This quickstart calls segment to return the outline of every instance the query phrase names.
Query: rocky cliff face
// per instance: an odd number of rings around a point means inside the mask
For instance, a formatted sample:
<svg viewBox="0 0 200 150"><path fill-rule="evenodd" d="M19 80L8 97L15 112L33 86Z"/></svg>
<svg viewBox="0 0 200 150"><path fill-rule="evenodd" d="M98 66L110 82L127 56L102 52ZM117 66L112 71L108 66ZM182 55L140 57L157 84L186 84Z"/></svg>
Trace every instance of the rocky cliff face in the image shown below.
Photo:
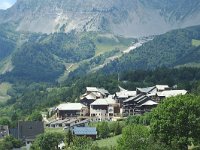
<svg viewBox="0 0 200 150"><path fill-rule="evenodd" d="M16 4L8 10L0 12L0 23L9 22L14 22L17 26L16 30L22 30L34 32L50 33L55 32L67 32L72 30L83 31L100 31L111 32L125 36L131 36L136 37L162 33L172 29L194 25L198 25L200 20L200 1L198 0L125 0L18 0Z"/></svg>

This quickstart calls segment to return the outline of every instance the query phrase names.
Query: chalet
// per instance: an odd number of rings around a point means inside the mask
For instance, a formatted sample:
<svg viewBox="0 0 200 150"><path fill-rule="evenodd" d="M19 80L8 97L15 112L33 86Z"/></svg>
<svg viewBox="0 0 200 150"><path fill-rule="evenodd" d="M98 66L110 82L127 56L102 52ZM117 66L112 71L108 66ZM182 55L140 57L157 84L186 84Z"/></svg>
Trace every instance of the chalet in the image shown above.
<svg viewBox="0 0 200 150"><path fill-rule="evenodd" d="M88 113L88 107L80 103L63 103L65 104L60 104L56 109L57 118L66 119L64 118L71 117L86 116Z"/></svg>
<svg viewBox="0 0 200 150"><path fill-rule="evenodd" d="M115 103L117 102L113 99L109 98L104 98L106 99L98 99L91 104L90 107L90 117L91 117L95 120L101 121L104 120L110 120L115 116L120 113L120 110L119 103Z"/></svg>
<svg viewBox="0 0 200 150"><path fill-rule="evenodd" d="M95 140L97 136L97 132L96 127L74 127L72 131L73 135L78 136L83 136L91 138Z"/></svg>
<svg viewBox="0 0 200 150"><path fill-rule="evenodd" d="M132 97L128 99L123 102L123 116L133 115L140 114L144 114L146 112L150 112L152 108L156 107L158 103L154 102L151 98L145 95L139 94L141 95L138 95L134 97Z"/></svg>
<svg viewBox="0 0 200 150"><path fill-rule="evenodd" d="M8 126L6 126L0 125L0 139L4 138L4 137L9 135L9 130Z"/></svg>
<svg viewBox="0 0 200 150"><path fill-rule="evenodd" d="M90 87L86 87L86 92L87 94L94 93L100 97L98 98L103 98L108 96L109 94L110 93L106 90L102 88Z"/></svg>
<svg viewBox="0 0 200 150"><path fill-rule="evenodd" d="M91 103L95 101L97 99L101 97L99 97L94 93L89 93L91 94L86 94L82 95L82 97L80 99L80 103L81 103L86 106L89 107Z"/></svg>
<svg viewBox="0 0 200 150"><path fill-rule="evenodd" d="M86 93L81 96L80 98L80 102L85 105L89 107L91 103L100 98L104 98L108 97L109 93L108 91L102 88L90 87L86 87Z"/></svg>
<svg viewBox="0 0 200 150"><path fill-rule="evenodd" d="M123 89L123 88L119 86L120 92L116 92L114 96L114 99L118 102L116 103L120 103L120 107L122 107L123 101L131 97L136 96L136 91L129 91L125 89Z"/></svg>

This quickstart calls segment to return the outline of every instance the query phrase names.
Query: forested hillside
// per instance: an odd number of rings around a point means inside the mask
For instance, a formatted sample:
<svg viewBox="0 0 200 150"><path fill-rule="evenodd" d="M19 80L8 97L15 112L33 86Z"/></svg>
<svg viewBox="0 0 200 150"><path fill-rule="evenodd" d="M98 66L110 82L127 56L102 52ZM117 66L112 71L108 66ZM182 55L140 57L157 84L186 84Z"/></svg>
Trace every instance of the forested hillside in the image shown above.
<svg viewBox="0 0 200 150"><path fill-rule="evenodd" d="M2 25L0 25L0 61L11 54L14 49L15 49L18 37L18 34L11 29L10 30L10 26L6 24Z"/></svg>
<svg viewBox="0 0 200 150"><path fill-rule="evenodd" d="M174 67L176 66L190 64L199 63L199 48L192 44L193 39L199 40L200 38L200 26L194 26L196 27L192 27L183 29L175 30L159 36L157 36L151 41L147 43L133 51L128 54L126 54L122 57L112 62L105 67L104 67L102 71L107 73L118 72L122 72L125 70L151 69L154 69L158 67Z"/></svg>
<svg viewBox="0 0 200 150"><path fill-rule="evenodd" d="M5 70L7 71L2 71L3 75L1 75L2 81L6 81L13 82L20 80L25 80L28 82L36 81L37 82L54 82L61 76L66 76L63 78L66 78L68 72L70 72L70 66L76 66L73 68L78 68L82 61L88 61L93 58L95 59L100 55L106 53L110 53L104 56L104 60L100 60L102 64L108 56L112 56L119 52L119 51L127 48L135 39L129 38L118 37L113 35L106 35L99 33L77 33L73 31L69 33L56 33L47 35L45 34L34 34L30 33L14 32L11 27L7 29L8 28L3 28L0 33L1 36L0 41L2 44L0 54L0 58L3 58L0 62L0 70ZM12 69L7 68L10 65L12 65ZM100 63L99 61L95 66L99 65Z"/></svg>

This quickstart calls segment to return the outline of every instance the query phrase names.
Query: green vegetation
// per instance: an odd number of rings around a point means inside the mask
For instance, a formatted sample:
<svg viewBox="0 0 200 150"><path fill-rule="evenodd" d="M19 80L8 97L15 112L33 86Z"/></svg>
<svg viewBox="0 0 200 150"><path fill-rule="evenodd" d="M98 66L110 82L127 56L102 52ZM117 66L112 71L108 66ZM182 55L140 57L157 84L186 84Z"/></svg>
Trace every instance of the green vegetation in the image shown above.
<svg viewBox="0 0 200 150"><path fill-rule="evenodd" d="M200 46L200 40L192 39L192 45L195 46Z"/></svg>
<svg viewBox="0 0 200 150"><path fill-rule="evenodd" d="M45 132L51 132L52 133L56 132L60 133L64 133L66 132L62 129L64 128L45 128Z"/></svg>
<svg viewBox="0 0 200 150"><path fill-rule="evenodd" d="M18 140L11 136L6 136L4 139L0 140L0 150L12 150L14 148L19 148L24 144L19 140Z"/></svg>
<svg viewBox="0 0 200 150"><path fill-rule="evenodd" d="M101 138L105 138L109 137L110 133L110 130L107 122L101 122L103 123L99 123L97 126L97 132L99 137Z"/></svg>
<svg viewBox="0 0 200 150"><path fill-rule="evenodd" d="M108 73L118 72L122 72L126 70L154 69L156 68L165 66L166 67L173 67L179 65L188 64L186 63L196 62L200 63L199 60L200 51L199 47L194 47L192 44L192 39L196 39L199 40L200 38L200 26L197 26L193 27L182 29L171 31L167 33L162 35L156 36L153 40L146 43L142 46L133 51L128 54L124 54L121 58L110 63L101 71Z"/></svg>
<svg viewBox="0 0 200 150"><path fill-rule="evenodd" d="M39 44L25 44L22 48L18 53L16 53L12 59L13 62L15 66L12 72L6 74L4 78L11 78L11 82L13 77L14 79L15 80L25 80L32 81L30 80L37 81L54 81L62 72L63 74L64 67L59 61L55 59L53 55L43 46Z"/></svg>
<svg viewBox="0 0 200 150"><path fill-rule="evenodd" d="M57 150L59 149L58 146L63 140L64 138L64 134L59 133L55 132L54 133L48 132L43 134L42 134L38 136L34 142L35 143L31 146L31 150Z"/></svg>
<svg viewBox="0 0 200 150"><path fill-rule="evenodd" d="M200 97L198 96L199 97L192 95L188 95L184 96L180 96L174 97L167 99L161 104L152 112L151 127L152 134L156 140L159 140L172 147L174 147L174 149L187 150L189 144L190 146L193 142L196 146L200 142L199 140L200 122L199 118L200 110Z"/></svg>
<svg viewBox="0 0 200 150"><path fill-rule="evenodd" d="M131 126L127 126L127 127L123 129L122 137L118 140L118 149L121 150L127 150L132 149L143 150L147 149L147 141L150 133L148 128L144 127L140 125L133 125Z"/></svg>
<svg viewBox="0 0 200 150"><path fill-rule="evenodd" d="M0 86L0 103L5 102L9 99L12 98L8 95L8 91L12 88L12 85L10 83L4 82L5 83L1 83Z"/></svg>
<svg viewBox="0 0 200 150"><path fill-rule="evenodd" d="M7 100L5 104L0 104L0 108L1 117L8 117L10 118L13 114L13 109L21 119L25 119L35 111L43 111L45 112L47 108L52 107L60 103L65 102L73 102L79 98L81 94L85 93L85 87L90 86L102 87L108 90L112 94L118 91L118 85L119 85L129 90L135 90L136 87L143 87L152 86L158 84L166 84L170 86L178 85L178 89L185 89L193 93L198 95L200 90L200 68L178 68L174 69L160 68L155 70L149 71L132 71L120 73L119 76L120 81L118 81L118 74L113 74L109 75L100 73L94 73L84 77L74 78L69 78L65 83L61 84L31 83L33 84L24 82L22 83L12 85L12 89L8 90L8 93L11 97L11 99Z"/></svg>
<svg viewBox="0 0 200 150"><path fill-rule="evenodd" d="M15 32L11 28L1 27L5 30L0 30L0 36L1 34L0 42L2 46L1 49L0 68L0 72L7 73L1 77L5 80L13 83L17 81L45 82L51 82L55 81L60 77L61 77L59 81L65 80L69 72L73 70L70 66L69 71L66 64L70 64L76 69L84 63L89 63L90 59L100 59L94 57L100 56L101 61L90 66L86 71L90 72L90 68L98 66L104 62L106 58L114 55L125 48L126 48L136 39L119 37L111 35L106 35L94 32L84 33L77 33L73 31L69 33L56 33L48 35L44 34L35 34Z"/></svg>
<svg viewBox="0 0 200 150"><path fill-rule="evenodd" d="M97 126L99 136L103 139L92 142L92 140L88 138L84 137L77 137L70 134L72 132L50 132L48 131L43 134L38 136L33 145L32 150L36 149L37 150L42 149L40 150L53 149L58 149L57 147L58 143L64 142L66 145L65 150L91 150L95 149L100 150L127 150L131 149L146 150L169 150L173 149L180 150L187 150L189 145L191 147L199 148L199 128L200 122L199 118L200 110L200 96L190 95L181 96L173 97L163 100L161 104L157 107L150 113L143 116L131 116L126 120L126 124L122 128L122 134L112 137L108 137L116 128L120 130L116 125L123 122L103 122L95 124L91 124Z"/></svg>
<svg viewBox="0 0 200 150"><path fill-rule="evenodd" d="M36 111L34 112L29 116L28 120L31 121L42 121L43 119L43 118L40 112Z"/></svg>
<svg viewBox="0 0 200 150"><path fill-rule="evenodd" d="M117 135L117 136L110 137L108 138L95 141L95 143L96 143L98 147L113 147L117 146L117 141L120 139L121 135Z"/></svg>
<svg viewBox="0 0 200 150"><path fill-rule="evenodd" d="M0 61L7 57L8 56L14 51L16 47L19 34L17 33L13 30L12 29L11 25L5 24L1 24L0 27L0 46L1 44L0 51Z"/></svg>

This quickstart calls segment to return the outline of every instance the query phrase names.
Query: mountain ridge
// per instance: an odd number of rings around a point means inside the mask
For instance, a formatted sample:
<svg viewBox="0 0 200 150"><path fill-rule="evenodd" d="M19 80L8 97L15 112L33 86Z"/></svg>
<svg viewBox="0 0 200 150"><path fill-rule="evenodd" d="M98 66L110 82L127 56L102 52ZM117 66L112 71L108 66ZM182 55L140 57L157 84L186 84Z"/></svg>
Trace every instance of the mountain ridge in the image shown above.
<svg viewBox="0 0 200 150"><path fill-rule="evenodd" d="M79 32L86 31L98 31L109 32L114 34L133 37L144 36L163 33L172 29L180 28L199 24L200 16L200 1L196 0L186 1L188 0L163 0L159 1L155 0L102 0L63 0L59 1L53 0L46 0L42 1L36 0L18 0L14 6L4 11L0 12L0 23L11 22L15 22L17 26L16 30L21 31L26 31L47 33L60 32L68 32L72 30L75 30Z"/></svg>

